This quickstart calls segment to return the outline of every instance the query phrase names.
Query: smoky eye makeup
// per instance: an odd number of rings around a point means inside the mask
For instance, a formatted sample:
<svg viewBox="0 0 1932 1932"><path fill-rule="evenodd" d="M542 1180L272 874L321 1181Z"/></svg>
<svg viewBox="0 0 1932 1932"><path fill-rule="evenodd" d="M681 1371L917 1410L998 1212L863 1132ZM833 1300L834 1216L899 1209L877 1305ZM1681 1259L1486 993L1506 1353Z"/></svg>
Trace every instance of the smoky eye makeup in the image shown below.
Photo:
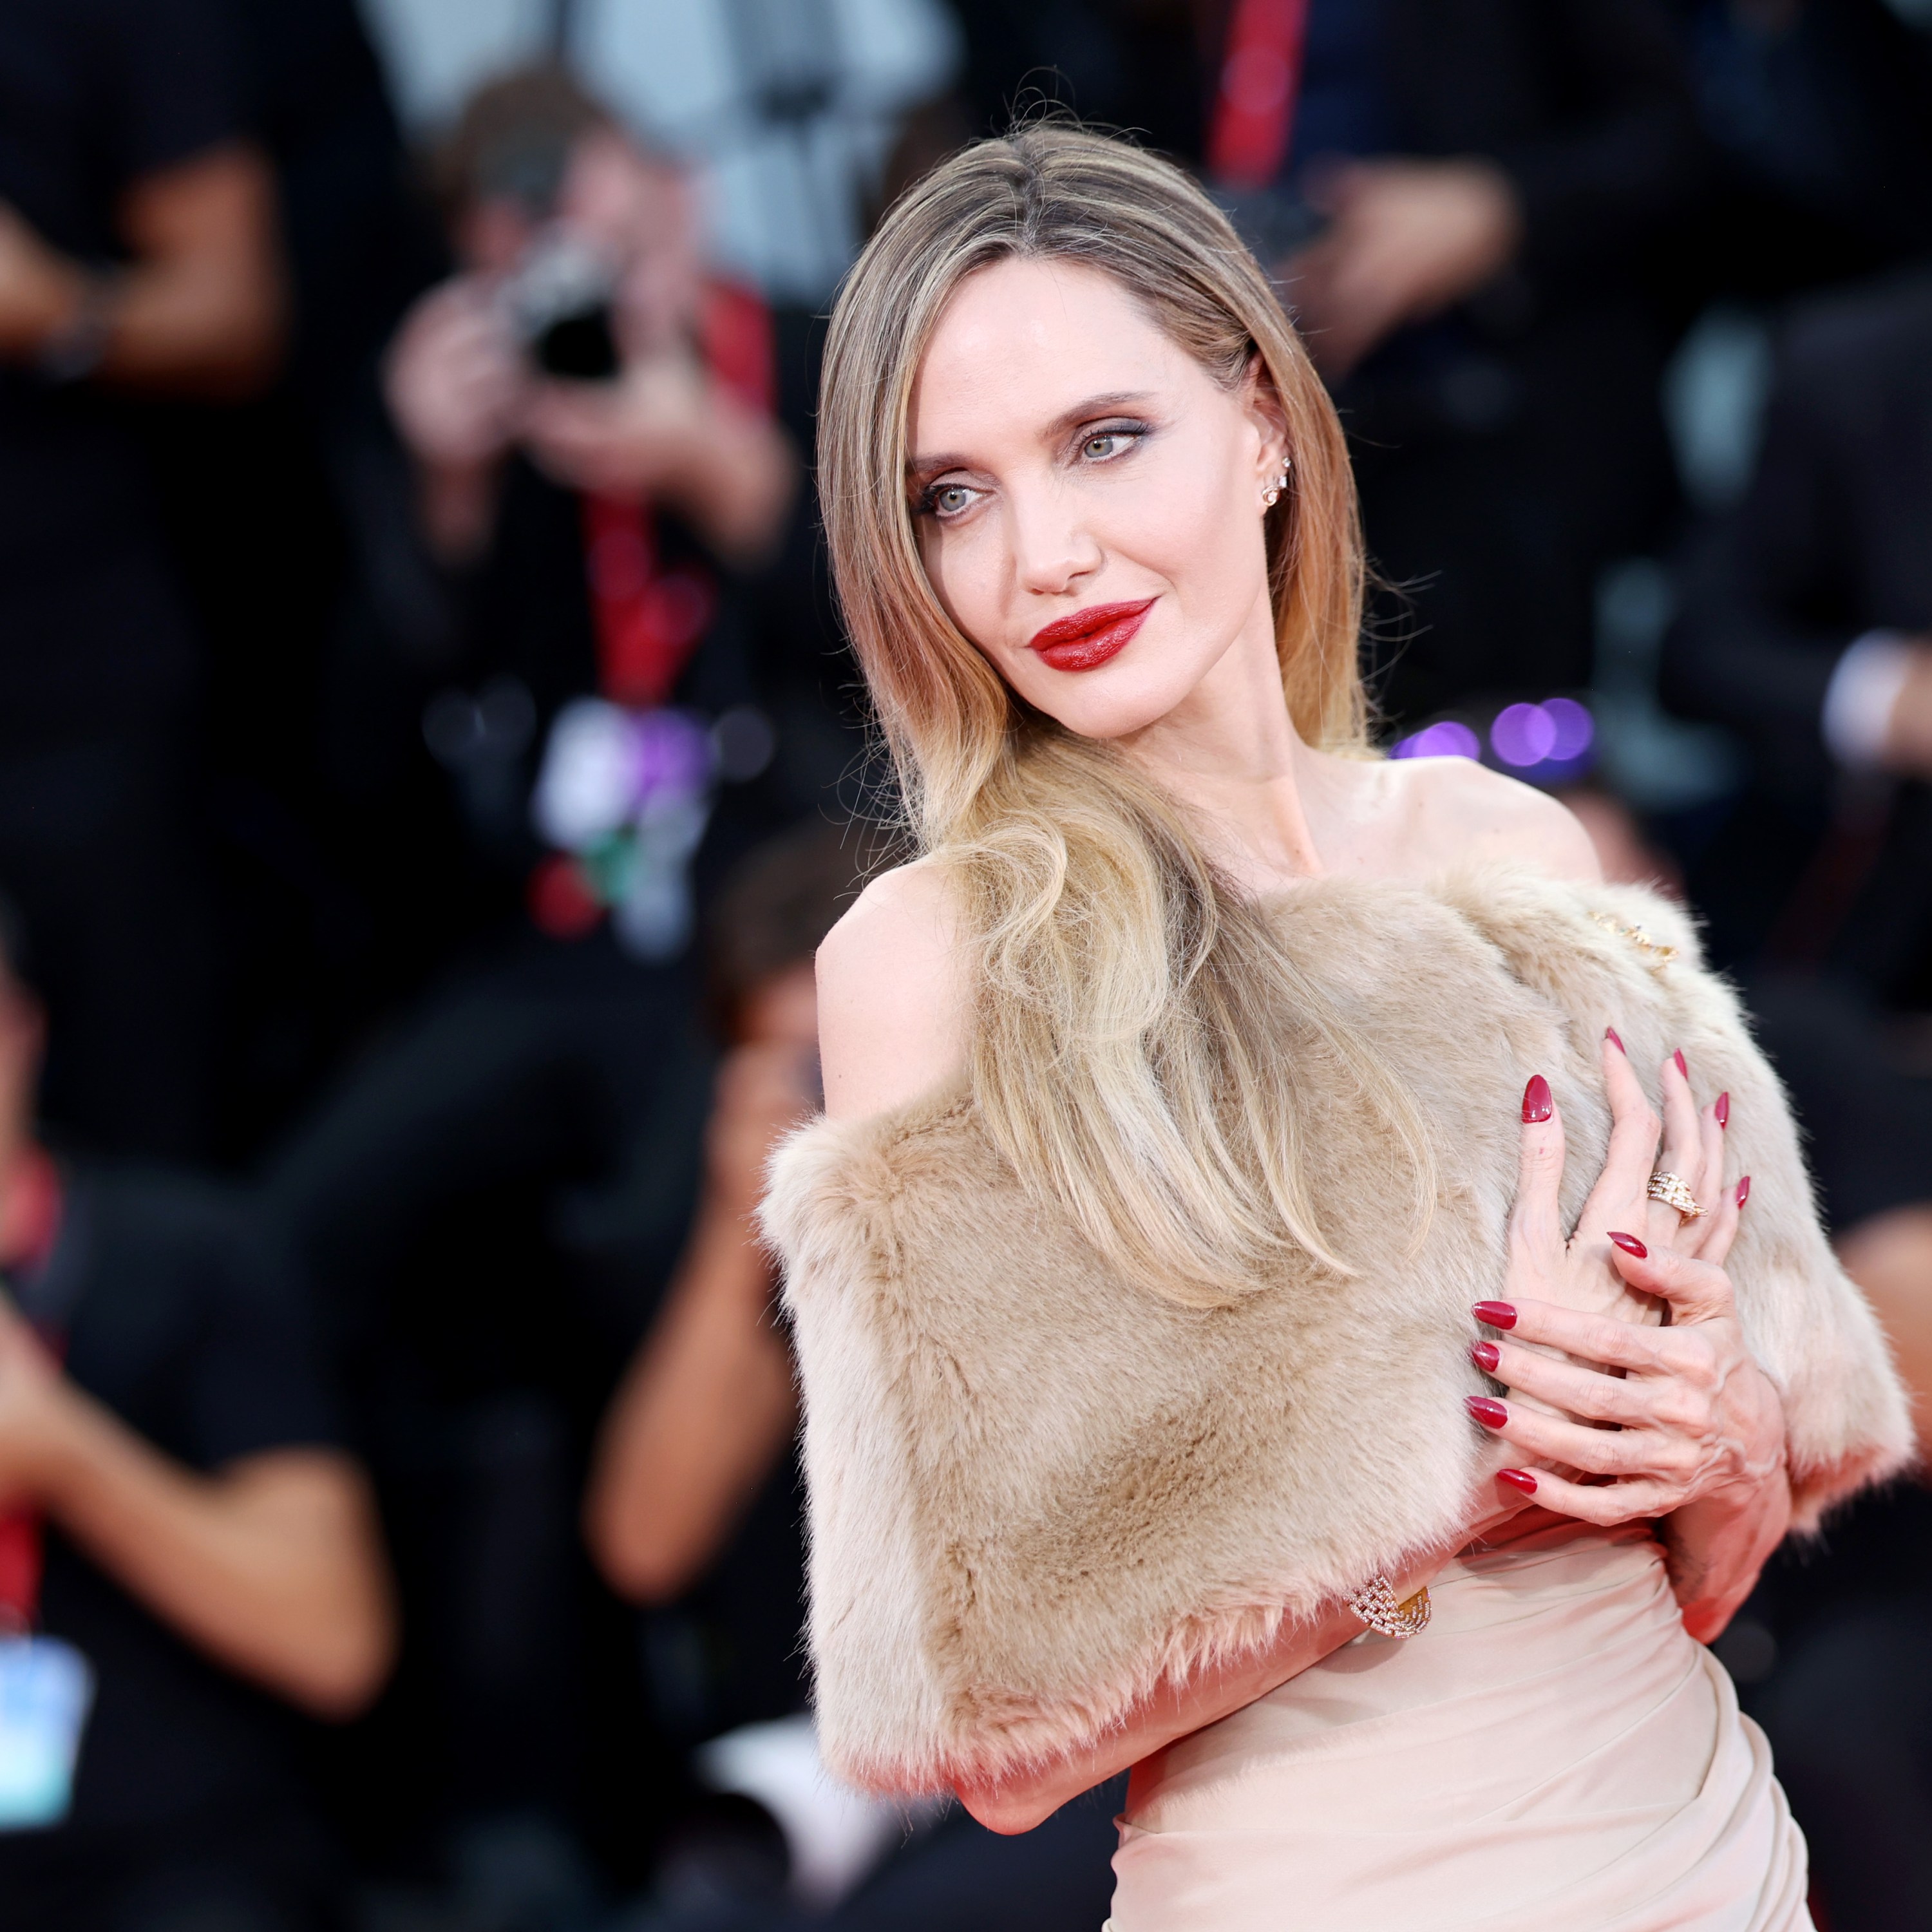
<svg viewBox="0 0 1932 1932"><path fill-rule="evenodd" d="M968 505L963 502L949 512L943 500L954 494L968 498L974 494L973 486L942 478L926 484L913 496L910 504L915 515L927 517L944 523L962 513Z"/></svg>
<svg viewBox="0 0 1932 1932"><path fill-rule="evenodd" d="M1154 425L1144 419L1136 418L1110 418L1082 426L1073 442L1072 453L1076 461L1093 465L1113 461L1130 452L1153 433Z"/></svg>

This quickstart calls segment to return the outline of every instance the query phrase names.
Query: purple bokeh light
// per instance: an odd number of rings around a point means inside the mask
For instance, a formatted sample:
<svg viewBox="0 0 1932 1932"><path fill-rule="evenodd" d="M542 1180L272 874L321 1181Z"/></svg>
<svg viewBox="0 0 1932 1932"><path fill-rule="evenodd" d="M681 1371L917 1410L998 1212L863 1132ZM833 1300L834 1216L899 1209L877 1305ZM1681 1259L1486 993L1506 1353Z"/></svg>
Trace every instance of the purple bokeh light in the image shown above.
<svg viewBox="0 0 1932 1932"><path fill-rule="evenodd" d="M1558 725L1544 706L1526 703L1510 705L1497 715L1490 728L1489 742L1499 760L1514 768L1521 769L1539 764L1553 755L1558 737Z"/></svg>
<svg viewBox="0 0 1932 1932"><path fill-rule="evenodd" d="M1555 727L1555 742L1549 754L1552 759L1566 763L1580 760L1588 753L1594 740L1594 723L1590 712L1583 704L1571 698L1556 698L1547 700L1541 707Z"/></svg>
<svg viewBox="0 0 1932 1932"><path fill-rule="evenodd" d="M1390 756L1399 758L1451 755L1477 760L1480 756L1480 742L1475 732L1464 723L1454 720L1441 720L1396 742L1391 748Z"/></svg>

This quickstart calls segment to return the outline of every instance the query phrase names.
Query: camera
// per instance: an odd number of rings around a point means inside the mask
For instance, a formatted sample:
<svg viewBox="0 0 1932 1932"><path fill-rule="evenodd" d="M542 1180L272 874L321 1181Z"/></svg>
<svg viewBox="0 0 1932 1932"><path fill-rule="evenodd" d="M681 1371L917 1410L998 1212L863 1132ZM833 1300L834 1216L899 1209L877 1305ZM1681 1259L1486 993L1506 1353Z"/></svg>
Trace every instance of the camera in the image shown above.
<svg viewBox="0 0 1932 1932"><path fill-rule="evenodd" d="M504 288L503 296L514 332L536 369L550 376L578 382L604 382L615 379L622 364L612 318L615 278L610 267L596 250L560 228L548 228L532 242Z"/></svg>

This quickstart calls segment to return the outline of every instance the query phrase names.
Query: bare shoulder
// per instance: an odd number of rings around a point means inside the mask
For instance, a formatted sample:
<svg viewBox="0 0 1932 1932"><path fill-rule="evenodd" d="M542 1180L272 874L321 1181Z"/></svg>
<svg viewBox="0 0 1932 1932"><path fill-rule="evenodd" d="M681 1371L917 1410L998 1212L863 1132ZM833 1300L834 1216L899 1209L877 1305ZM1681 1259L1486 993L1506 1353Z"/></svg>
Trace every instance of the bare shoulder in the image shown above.
<svg viewBox="0 0 1932 1932"><path fill-rule="evenodd" d="M1528 784L1491 770L1470 759L1452 757L1402 760L1402 818L1418 856L1432 868L1494 860L1528 864L1556 878L1583 881L1599 881L1603 875L1594 847L1581 821L1557 799Z"/></svg>
<svg viewBox="0 0 1932 1932"><path fill-rule="evenodd" d="M904 1104L932 1090L964 1065L969 989L962 953L957 908L945 872L923 861L893 869L872 880L823 942L817 955L818 1024L826 1112L832 1118L864 1118Z"/></svg>

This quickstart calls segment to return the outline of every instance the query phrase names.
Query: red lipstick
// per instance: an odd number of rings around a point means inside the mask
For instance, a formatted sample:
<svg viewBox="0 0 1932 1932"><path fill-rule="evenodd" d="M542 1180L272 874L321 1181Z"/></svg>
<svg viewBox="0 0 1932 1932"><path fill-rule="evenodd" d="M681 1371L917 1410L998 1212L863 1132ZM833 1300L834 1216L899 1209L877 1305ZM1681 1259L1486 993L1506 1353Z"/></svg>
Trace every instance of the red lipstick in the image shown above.
<svg viewBox="0 0 1932 1932"><path fill-rule="evenodd" d="M1156 598L1138 601L1093 606L1044 626L1029 642L1029 647L1052 668L1071 673L1098 668L1118 655L1134 638Z"/></svg>

